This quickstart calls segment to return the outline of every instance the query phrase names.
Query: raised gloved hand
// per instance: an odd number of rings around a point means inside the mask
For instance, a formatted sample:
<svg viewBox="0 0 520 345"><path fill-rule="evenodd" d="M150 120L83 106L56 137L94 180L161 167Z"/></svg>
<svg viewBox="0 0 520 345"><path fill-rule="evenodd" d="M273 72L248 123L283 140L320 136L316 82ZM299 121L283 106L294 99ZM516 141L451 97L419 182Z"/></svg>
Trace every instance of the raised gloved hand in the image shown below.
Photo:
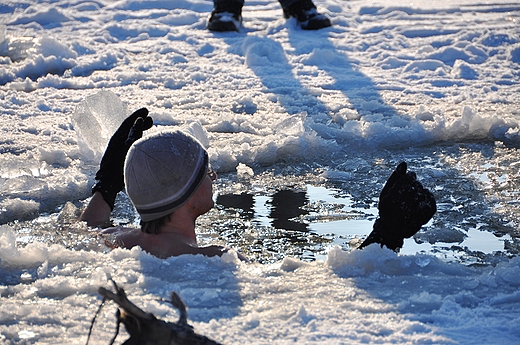
<svg viewBox="0 0 520 345"><path fill-rule="evenodd" d="M124 181L123 172L126 155L131 145L137 140L142 137L143 132L152 127L153 123L152 118L148 116L148 110L145 108L141 108L126 118L111 138L109 142L100 164L100 168L95 176L97 182L92 189L92 193L100 192L105 200L113 211L116 196L124 187Z"/></svg>
<svg viewBox="0 0 520 345"><path fill-rule="evenodd" d="M390 249L395 250L402 247L404 238L409 238L419 231L422 225L426 224L432 217L436 211L436 204L434 196L429 190L424 188L420 182L416 180L416 174L412 172L406 172L407 168L407 164L402 161L391 175L382 190L379 199L378 210L379 208L379 218L375 221L373 229L371 233L359 248L361 248L373 243L377 243Z"/></svg>

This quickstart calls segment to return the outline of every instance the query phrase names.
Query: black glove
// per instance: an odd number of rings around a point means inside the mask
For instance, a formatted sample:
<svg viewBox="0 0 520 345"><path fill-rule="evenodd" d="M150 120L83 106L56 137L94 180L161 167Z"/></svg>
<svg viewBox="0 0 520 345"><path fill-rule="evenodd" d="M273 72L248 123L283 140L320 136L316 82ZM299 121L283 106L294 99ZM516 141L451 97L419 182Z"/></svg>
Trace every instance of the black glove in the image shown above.
<svg viewBox="0 0 520 345"><path fill-rule="evenodd" d="M126 155L131 145L137 140L142 137L143 131L152 127L153 121L151 117L148 117L148 110L145 108L141 108L126 118L111 138L109 142L100 164L100 168L94 177L98 182L93 186L92 191L93 195L97 191L101 193L104 199L109 205L113 211L116 196L124 187L124 181L123 172Z"/></svg>
<svg viewBox="0 0 520 345"><path fill-rule="evenodd" d="M430 220L436 211L436 204L434 196L429 190L424 188L420 182L416 180L416 174L412 172L406 172L407 168L407 164L403 161L397 167L388 180L381 192L378 205L379 213L379 218L375 221L372 233L367 238L361 245L360 248L364 247L372 243L378 243L391 249L396 250L402 247L404 238L412 237L425 224Z"/></svg>

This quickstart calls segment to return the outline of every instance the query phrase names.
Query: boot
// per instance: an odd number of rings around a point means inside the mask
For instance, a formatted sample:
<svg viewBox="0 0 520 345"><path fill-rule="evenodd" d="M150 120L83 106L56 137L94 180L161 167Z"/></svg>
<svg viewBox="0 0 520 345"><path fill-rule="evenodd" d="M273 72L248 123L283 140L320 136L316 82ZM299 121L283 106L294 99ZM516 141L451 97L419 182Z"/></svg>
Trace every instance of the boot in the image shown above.
<svg viewBox="0 0 520 345"><path fill-rule="evenodd" d="M323 14L318 13L316 7L312 1L313 0L298 0L288 7L283 9L284 13L284 17L287 19L291 17L295 18L302 29L307 30L315 30L331 26L331 23L329 18Z"/></svg>
<svg viewBox="0 0 520 345"><path fill-rule="evenodd" d="M242 3L232 0L222 1L216 2L213 10L207 24L207 29L211 31L225 32L230 31L238 31L241 25L242 19L241 13L242 7Z"/></svg>

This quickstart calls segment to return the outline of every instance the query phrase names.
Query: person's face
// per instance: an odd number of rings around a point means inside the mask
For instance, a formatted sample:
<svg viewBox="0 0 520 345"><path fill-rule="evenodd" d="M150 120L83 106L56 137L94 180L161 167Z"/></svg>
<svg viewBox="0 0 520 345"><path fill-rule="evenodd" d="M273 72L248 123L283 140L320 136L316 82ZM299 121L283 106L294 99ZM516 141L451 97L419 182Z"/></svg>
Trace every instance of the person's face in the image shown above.
<svg viewBox="0 0 520 345"><path fill-rule="evenodd" d="M205 177L203 181L197 190L193 195L188 202L190 207L198 216L204 214L214 207L213 192L213 181L217 179L217 174L212 170L208 168L208 173Z"/></svg>

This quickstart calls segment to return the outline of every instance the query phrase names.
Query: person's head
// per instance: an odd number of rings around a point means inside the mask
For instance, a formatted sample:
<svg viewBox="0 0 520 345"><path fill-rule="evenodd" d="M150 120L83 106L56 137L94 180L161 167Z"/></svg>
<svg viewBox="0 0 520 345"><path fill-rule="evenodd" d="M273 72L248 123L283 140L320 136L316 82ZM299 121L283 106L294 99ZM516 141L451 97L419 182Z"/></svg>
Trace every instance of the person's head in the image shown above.
<svg viewBox="0 0 520 345"><path fill-rule="evenodd" d="M125 164L125 182L127 194L141 217L141 223L150 226L142 226L143 231L150 232L157 232L158 228L178 209L185 206L192 210L195 217L204 213L213 207L212 190L212 179L208 175L208 157L207 153L198 141L191 136L180 131L160 132L144 137L133 144L128 153Z"/></svg>

